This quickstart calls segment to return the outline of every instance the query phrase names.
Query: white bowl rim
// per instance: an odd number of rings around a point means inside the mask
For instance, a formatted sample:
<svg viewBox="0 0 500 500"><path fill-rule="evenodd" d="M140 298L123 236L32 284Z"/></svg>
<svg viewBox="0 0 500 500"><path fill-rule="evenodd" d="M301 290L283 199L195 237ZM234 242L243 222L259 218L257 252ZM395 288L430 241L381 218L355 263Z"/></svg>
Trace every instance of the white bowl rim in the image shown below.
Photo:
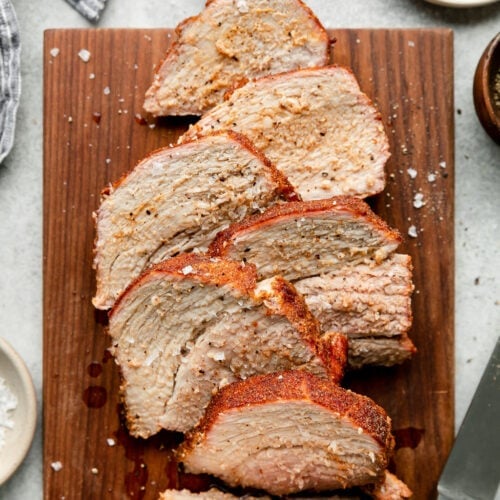
<svg viewBox="0 0 500 500"><path fill-rule="evenodd" d="M476 7L494 3L499 0L427 0L427 2L442 6L451 7L463 8L472 7Z"/></svg>
<svg viewBox="0 0 500 500"><path fill-rule="evenodd" d="M11 364L11 367L19 378L21 385L21 389L27 405L26 411L27 415L26 423L22 433L16 443L15 452L9 456L9 460L4 460L4 453L2 459L3 464L0 468L0 485L4 484L14 473L23 461L31 446L36 428L37 412L37 405L35 389L33 383L30 373L25 363L21 357L9 343L5 339L0 337L0 352L3 353ZM9 382L8 377L5 382ZM18 398L21 395L17 394Z"/></svg>

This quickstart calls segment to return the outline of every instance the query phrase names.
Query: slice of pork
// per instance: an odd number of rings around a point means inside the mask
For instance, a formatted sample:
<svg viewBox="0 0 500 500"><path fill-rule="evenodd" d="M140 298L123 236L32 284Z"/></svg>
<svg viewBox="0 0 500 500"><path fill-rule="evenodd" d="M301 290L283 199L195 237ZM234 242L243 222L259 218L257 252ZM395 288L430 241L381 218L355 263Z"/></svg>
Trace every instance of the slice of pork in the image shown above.
<svg viewBox="0 0 500 500"><path fill-rule="evenodd" d="M386 470L381 483L367 486L362 488L365 494L376 500L404 500L412 497L412 493L408 486L394 475ZM220 491L214 487L209 490L204 492L194 493L188 490L167 490L159 495L159 500L188 500L192 499L205 500L229 500L233 499L248 500L271 500L268 496L236 495ZM290 500L296 499L305 500L360 500L360 495L355 493L355 489L348 493L338 492L334 494L317 494L313 496L290 496L284 497Z"/></svg>
<svg viewBox="0 0 500 500"><path fill-rule="evenodd" d="M403 500L411 498L413 494L409 487L406 484L393 474L388 471L386 471L382 482L369 486L364 490L375 500Z"/></svg>
<svg viewBox="0 0 500 500"><path fill-rule="evenodd" d="M411 358L417 351L416 347L406 333L387 337L349 337L348 342L348 364L350 368L357 369L370 365L391 367L400 364Z"/></svg>
<svg viewBox="0 0 500 500"><path fill-rule="evenodd" d="M200 14L181 23L177 28L177 39L156 71L153 83L146 94L145 109L155 115L199 115L222 101L226 91L242 80L299 68L326 65L329 59L329 36L308 7L301 0L211 0Z"/></svg>
<svg viewBox="0 0 500 500"><path fill-rule="evenodd" d="M367 485L382 480L393 446L390 419L383 410L368 398L338 387L309 373L292 371L254 377L226 386L213 399L201 423L180 447L178 455L186 470L192 473L208 473L220 478L232 486L254 487L276 495L284 495L306 490L321 491Z"/></svg>
<svg viewBox="0 0 500 500"><path fill-rule="evenodd" d="M350 195L363 198L380 192L385 188L385 165L390 155L389 144L380 115L369 98L362 92L354 75L349 69L337 66L304 69L261 78L247 83L233 91L228 99L208 112L188 130L181 140L191 139L209 133L214 130L234 130L247 136L278 168L282 170L304 200L329 198L336 195Z"/></svg>
<svg viewBox="0 0 500 500"><path fill-rule="evenodd" d="M136 280L118 300L110 314L109 331L112 341L112 352L121 370L123 383L121 387L129 430L133 436L147 437L163 429L186 432L199 421L213 394L226 384L255 374L295 368L309 371L336 382L340 380L347 354L345 336L332 333L322 334L317 321L308 310L303 299L288 282L277 276L256 286L256 272L254 266L192 254L186 254L165 261L153 267Z"/></svg>
<svg viewBox="0 0 500 500"><path fill-rule="evenodd" d="M203 251L217 232L231 223L283 199L293 199L295 195L288 181L244 138L233 133L209 135L200 140L158 150L139 163L133 170L104 192L101 204L95 215L96 227L95 260L97 290L93 302L98 309L108 309L131 281L150 265L181 252Z"/></svg>
<svg viewBox="0 0 500 500"><path fill-rule="evenodd" d="M411 296L413 290L411 257L394 253L401 240L400 234L391 229L359 199L346 197L335 197L329 200L290 203L270 208L261 214L247 218L219 233L209 249L212 255L255 264L262 280L278 273L292 281L325 331L339 331L349 337L349 364L353 367L369 364L390 365L403 362L413 354L415 349L407 335L412 323Z"/></svg>
<svg viewBox="0 0 500 500"><path fill-rule="evenodd" d="M378 264L393 254L402 240L398 231L392 229L361 200L351 197L340 196L325 200L321 200L287 203L268 208L263 213L248 217L220 232L210 246L209 251L214 256L222 256L255 264L261 277L265 278L278 274L291 281L342 269L346 266L354 266L358 264Z"/></svg>
<svg viewBox="0 0 500 500"><path fill-rule="evenodd" d="M236 496L232 494L221 491L215 488L212 488L207 491L195 493L185 489L181 490L177 490L169 489L159 495L159 500L188 500L192 499L197 500L234 500L238 499L245 500L272 500L267 496L254 496L250 495Z"/></svg>

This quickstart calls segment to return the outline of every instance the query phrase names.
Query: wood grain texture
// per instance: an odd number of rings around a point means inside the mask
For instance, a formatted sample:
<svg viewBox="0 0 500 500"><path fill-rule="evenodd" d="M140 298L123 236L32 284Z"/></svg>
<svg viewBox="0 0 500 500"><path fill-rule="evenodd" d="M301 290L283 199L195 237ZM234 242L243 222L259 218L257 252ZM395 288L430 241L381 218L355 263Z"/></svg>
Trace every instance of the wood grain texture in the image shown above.
<svg viewBox="0 0 500 500"><path fill-rule="evenodd" d="M44 62L44 461L45 498L155 498L165 487L203 487L207 480L180 474L171 458L171 448L181 437L165 432L147 441L130 438L120 421L119 372L107 352L104 315L95 312L91 304L95 283L92 268L93 225L92 212L97 208L101 189L122 175L153 149L173 143L190 122L186 119L143 120L142 97L151 80L153 67L162 57L171 40L171 30L52 30L45 33ZM418 230L417 238L408 237L400 250L412 254L415 269L414 324L411 335L419 351L412 361L396 368L363 370L348 377L346 383L358 392L370 395L391 414L398 443L391 468L414 490L416 500L434 497L437 479L453 440L454 340L453 142L452 32L445 30L430 30L334 30L333 61L352 67L364 91L375 101L382 114L391 142L392 156L387 166L388 182L386 192L370 201L376 212L405 235L412 224ZM422 193L425 206L417 209L412 205L416 193ZM90 51L91 58L86 64L77 55L82 47ZM60 460L62 469L56 473L50 464ZM56 58L49 52L54 48L60 49ZM418 172L414 179L408 173L408 168Z"/></svg>

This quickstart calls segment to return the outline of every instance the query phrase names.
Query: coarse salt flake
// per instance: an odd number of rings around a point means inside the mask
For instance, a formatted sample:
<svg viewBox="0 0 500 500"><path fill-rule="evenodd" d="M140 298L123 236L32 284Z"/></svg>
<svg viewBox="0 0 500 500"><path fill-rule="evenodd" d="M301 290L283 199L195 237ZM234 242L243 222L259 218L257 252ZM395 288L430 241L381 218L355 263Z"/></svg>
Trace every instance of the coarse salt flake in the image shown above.
<svg viewBox="0 0 500 500"><path fill-rule="evenodd" d="M414 179L416 178L418 173L417 170L416 170L412 168L408 168L407 171L408 175L409 173L410 178Z"/></svg>
<svg viewBox="0 0 500 500"><path fill-rule="evenodd" d="M186 266L182 269L182 273L185 275L191 274L193 271L193 267L189 265L187 266Z"/></svg>
<svg viewBox="0 0 500 500"><path fill-rule="evenodd" d="M425 204L425 202L423 200L424 196L423 193L419 193L421 192L417 193L416 193L414 197L413 206L416 208L420 208L424 206Z"/></svg>
<svg viewBox="0 0 500 500"><path fill-rule="evenodd" d="M89 79L91 79L91 80L95 79L96 76L95 73L90 73L89 75Z"/></svg>
<svg viewBox="0 0 500 500"><path fill-rule="evenodd" d="M432 183L433 182L435 182L437 176L435 175L437 174L431 173L430 173L427 178L428 178L428 181Z"/></svg>
<svg viewBox="0 0 500 500"><path fill-rule="evenodd" d="M55 58L56 57L59 55L60 51L60 49L56 47L55 47L50 50L50 55Z"/></svg>
<svg viewBox="0 0 500 500"><path fill-rule="evenodd" d="M108 86L106 86L103 90L104 95L109 95L111 92L110 87Z"/></svg>
<svg viewBox="0 0 500 500"><path fill-rule="evenodd" d="M446 161L442 161L440 162L439 163L439 167L444 169L445 167L446 169Z"/></svg>
<svg viewBox="0 0 500 500"><path fill-rule="evenodd" d="M249 12L249 8L247 3L246 0L236 0L236 6L239 12L242 13L247 13Z"/></svg>
<svg viewBox="0 0 500 500"><path fill-rule="evenodd" d="M109 447L113 447L117 444L116 443L115 439L111 438L107 438L106 442Z"/></svg>
<svg viewBox="0 0 500 500"><path fill-rule="evenodd" d="M4 379L0 377L0 449L3 447L5 438L5 433L7 429L12 429L14 426L14 422L11 417L11 412L17 408L18 401L15 395L6 384Z"/></svg>
<svg viewBox="0 0 500 500"><path fill-rule="evenodd" d="M409 42L408 40L408 45L409 47L413 47L415 46L415 42L411 40Z"/></svg>
<svg viewBox="0 0 500 500"><path fill-rule="evenodd" d="M84 62L86 63L87 62L90 60L91 53L86 49L81 49L78 53L79 58Z"/></svg>
<svg viewBox="0 0 500 500"><path fill-rule="evenodd" d="M97 475L99 471L98 470L96 467L93 467L91 470L92 474Z"/></svg>
<svg viewBox="0 0 500 500"><path fill-rule="evenodd" d="M51 463L51 468L56 472L60 471L61 470L63 466L61 462L60 461L56 461Z"/></svg>
<svg viewBox="0 0 500 500"><path fill-rule="evenodd" d="M217 361L221 361L225 360L225 353L222 351L218 352L216 352L213 357L214 360Z"/></svg>
<svg viewBox="0 0 500 500"><path fill-rule="evenodd" d="M416 226L415 225L411 225L408 230L408 235L413 238L417 238L418 235Z"/></svg>

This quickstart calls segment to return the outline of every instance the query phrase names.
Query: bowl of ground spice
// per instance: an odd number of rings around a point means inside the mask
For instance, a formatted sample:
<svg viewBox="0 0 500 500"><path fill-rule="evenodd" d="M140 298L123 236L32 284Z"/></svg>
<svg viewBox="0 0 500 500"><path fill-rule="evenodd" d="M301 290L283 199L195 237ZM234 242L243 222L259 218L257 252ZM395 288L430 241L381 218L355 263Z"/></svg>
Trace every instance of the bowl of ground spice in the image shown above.
<svg viewBox="0 0 500 500"><path fill-rule="evenodd" d="M7 481L23 461L31 445L35 431L37 414L35 390L30 374L23 360L7 341L0 337L0 485Z"/></svg>
<svg viewBox="0 0 500 500"><path fill-rule="evenodd" d="M500 144L500 33L498 33L487 46L480 59L475 72L473 89L474 103L479 120L484 128L496 143Z"/></svg>

